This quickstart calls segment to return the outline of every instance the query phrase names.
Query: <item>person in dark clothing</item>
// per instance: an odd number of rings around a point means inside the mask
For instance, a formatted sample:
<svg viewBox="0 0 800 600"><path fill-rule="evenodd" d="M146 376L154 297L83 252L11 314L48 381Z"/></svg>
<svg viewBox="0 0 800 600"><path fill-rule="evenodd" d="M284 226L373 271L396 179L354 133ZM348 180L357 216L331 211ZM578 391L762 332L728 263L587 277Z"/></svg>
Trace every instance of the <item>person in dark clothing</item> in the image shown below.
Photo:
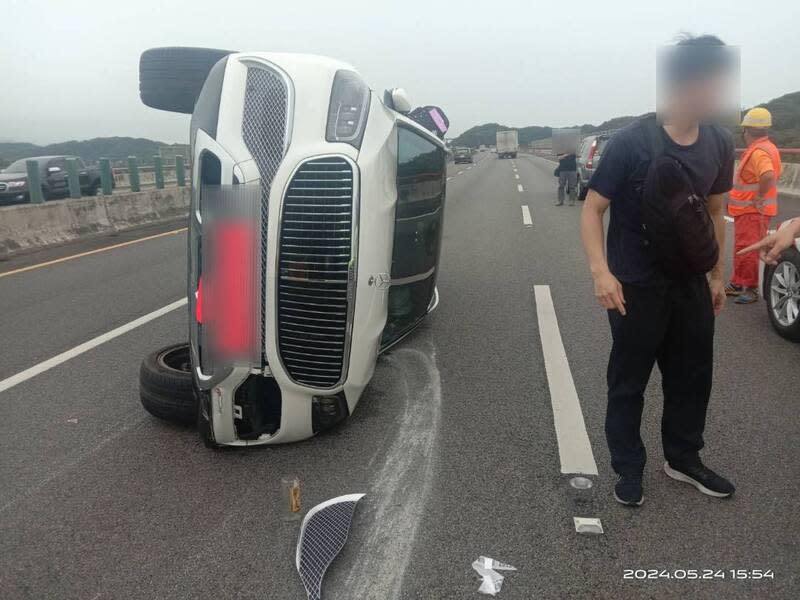
<svg viewBox="0 0 800 600"><path fill-rule="evenodd" d="M558 169L559 175L559 180L557 193L558 197L556 205L561 206L564 204L565 192L569 193L570 203L571 206L575 204L577 185L577 170L576 157L574 153L558 155L559 165Z"/></svg>
<svg viewBox="0 0 800 600"><path fill-rule="evenodd" d="M607 309L613 342L607 370L608 400L605 429L613 468L618 476L613 496L624 505L637 506L643 503L642 476L647 454L639 433L645 392L653 366L657 363L661 372L664 404L661 428L666 474L714 497L726 497L733 493L735 486L703 465L699 453L704 445L703 435L712 382L714 321L725 301L721 259L709 274L676 279L667 275L651 253L642 223L642 200L645 177L652 157L642 118L613 135L593 176L582 213L582 236L599 303ZM716 78L727 73L723 43L712 35L681 40L666 67L670 85L667 103L659 116L664 154L677 159L690 177L696 194L706 201L720 249L724 247L724 195L731 189L734 169L734 149L731 135L719 126L704 124L718 103L719 86ZM603 250L603 215L610 206L606 256ZM688 60L682 48L690 48Z"/></svg>

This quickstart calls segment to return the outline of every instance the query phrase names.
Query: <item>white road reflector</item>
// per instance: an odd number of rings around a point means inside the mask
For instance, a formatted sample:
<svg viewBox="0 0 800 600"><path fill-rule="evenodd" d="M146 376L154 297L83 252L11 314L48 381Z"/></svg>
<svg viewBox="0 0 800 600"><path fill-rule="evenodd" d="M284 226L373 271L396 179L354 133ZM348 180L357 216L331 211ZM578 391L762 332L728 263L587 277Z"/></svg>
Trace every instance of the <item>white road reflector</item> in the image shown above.
<svg viewBox="0 0 800 600"><path fill-rule="evenodd" d="M187 299L183 298L172 303L136 319L115 329L91 339L75 347L12 376L0 381L0 393L17 385L94 348L153 320L186 305Z"/></svg>
<svg viewBox="0 0 800 600"><path fill-rule="evenodd" d="M519 192L524 192L523 186L520 184L518 184L517 187Z"/></svg>
<svg viewBox="0 0 800 600"><path fill-rule="evenodd" d="M533 223L532 218L529 207L526 205L522 205L521 210L522 208L523 222L526 227L532 227Z"/></svg>
<svg viewBox="0 0 800 600"><path fill-rule="evenodd" d="M534 291L540 338L549 388L562 473L597 475L598 471L587 432L578 396L565 351L549 286L545 285L534 285Z"/></svg>
<svg viewBox="0 0 800 600"><path fill-rule="evenodd" d="M573 517L575 529L577 533L593 535L603 534L604 532L602 525L601 520L597 518L581 517Z"/></svg>

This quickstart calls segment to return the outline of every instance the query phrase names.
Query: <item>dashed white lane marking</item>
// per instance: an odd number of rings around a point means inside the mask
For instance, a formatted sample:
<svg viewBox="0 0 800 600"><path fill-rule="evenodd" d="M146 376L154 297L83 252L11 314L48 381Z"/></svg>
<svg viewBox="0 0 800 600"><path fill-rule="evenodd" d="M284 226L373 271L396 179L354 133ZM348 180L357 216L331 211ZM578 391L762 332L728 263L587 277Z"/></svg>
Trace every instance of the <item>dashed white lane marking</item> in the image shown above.
<svg viewBox="0 0 800 600"><path fill-rule="evenodd" d="M459 171L455 174L459 175L463 173L463 171Z"/></svg>
<svg viewBox="0 0 800 600"><path fill-rule="evenodd" d="M454 178L451 176L449 176L446 178L448 182L450 180Z"/></svg>
<svg viewBox="0 0 800 600"><path fill-rule="evenodd" d="M523 222L526 227L532 227L533 223L532 218L529 207L526 205L522 205L521 210L522 208Z"/></svg>
<svg viewBox="0 0 800 600"><path fill-rule="evenodd" d="M520 178L518 174L515 174L515 178L518 179Z"/></svg>
<svg viewBox="0 0 800 600"><path fill-rule="evenodd" d="M523 186L520 184L518 184L517 187L519 192L524 192Z"/></svg>
<svg viewBox="0 0 800 600"><path fill-rule="evenodd" d="M183 298L134 320L108 332L100 335L71 349L66 351L12 376L0 381L0 392L7 390L94 348L187 304L187 299Z"/></svg>
<svg viewBox="0 0 800 600"><path fill-rule="evenodd" d="M468 166L466 170L470 170L472 167L471 165L469 168Z"/></svg>
<svg viewBox="0 0 800 600"><path fill-rule="evenodd" d="M545 285L535 285L534 290L539 330L550 394L562 473L577 473L597 475L597 467L591 447L578 397L563 344L549 286Z"/></svg>

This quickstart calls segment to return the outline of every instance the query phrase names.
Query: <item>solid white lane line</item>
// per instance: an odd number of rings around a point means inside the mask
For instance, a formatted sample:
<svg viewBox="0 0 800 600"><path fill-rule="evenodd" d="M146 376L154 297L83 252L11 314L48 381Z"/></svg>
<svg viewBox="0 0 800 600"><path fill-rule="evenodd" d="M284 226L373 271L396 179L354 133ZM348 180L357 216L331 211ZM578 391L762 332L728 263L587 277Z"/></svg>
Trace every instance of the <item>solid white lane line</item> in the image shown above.
<svg viewBox="0 0 800 600"><path fill-rule="evenodd" d="M562 473L577 473L597 475L597 467L591 447L578 397L563 344L549 286L545 285L535 285L534 290L539 330L550 394Z"/></svg>
<svg viewBox="0 0 800 600"><path fill-rule="evenodd" d="M533 223L532 218L529 207L526 205L522 205L523 222L526 227L532 227Z"/></svg>
<svg viewBox="0 0 800 600"><path fill-rule="evenodd" d="M518 184L517 187L519 192L524 192L523 186L520 184Z"/></svg>
<svg viewBox="0 0 800 600"><path fill-rule="evenodd" d="M94 348L172 311L186 305L187 299L183 298L134 320L117 328L96 337L75 347L12 376L0 381L0 392L7 390L71 359Z"/></svg>

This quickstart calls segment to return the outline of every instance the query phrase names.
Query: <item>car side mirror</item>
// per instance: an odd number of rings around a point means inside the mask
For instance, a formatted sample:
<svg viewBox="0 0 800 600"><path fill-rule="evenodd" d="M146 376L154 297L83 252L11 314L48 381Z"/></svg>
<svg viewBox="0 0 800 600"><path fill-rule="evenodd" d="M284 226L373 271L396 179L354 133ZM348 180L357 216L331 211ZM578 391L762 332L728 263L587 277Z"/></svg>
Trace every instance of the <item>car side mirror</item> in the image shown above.
<svg viewBox="0 0 800 600"><path fill-rule="evenodd" d="M47 171L49 172L47 173L53 174L61 172L61 168L56 166L52 166L54 167L48 167Z"/></svg>
<svg viewBox="0 0 800 600"><path fill-rule="evenodd" d="M402 88L395 88L390 91L393 107L395 110L401 113L407 113L411 111L412 107L410 100L406 91Z"/></svg>

